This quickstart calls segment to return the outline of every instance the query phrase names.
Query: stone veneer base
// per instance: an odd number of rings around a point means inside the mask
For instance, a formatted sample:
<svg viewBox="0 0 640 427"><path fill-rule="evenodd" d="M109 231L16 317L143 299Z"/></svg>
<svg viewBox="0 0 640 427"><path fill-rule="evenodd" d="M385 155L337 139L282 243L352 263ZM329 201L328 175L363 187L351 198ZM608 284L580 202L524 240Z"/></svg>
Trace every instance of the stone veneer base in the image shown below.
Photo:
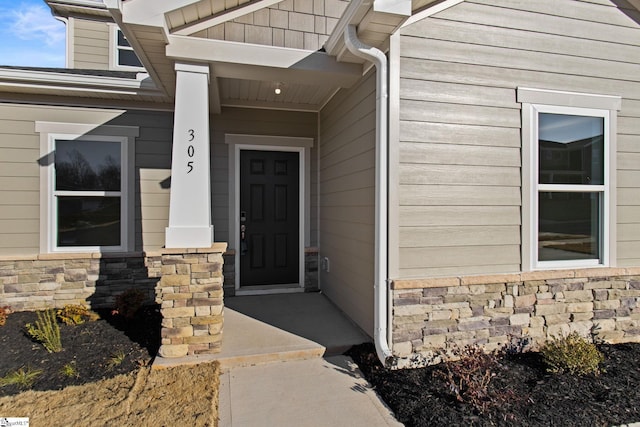
<svg viewBox="0 0 640 427"><path fill-rule="evenodd" d="M420 366L436 363L451 355L452 348L473 344L479 345L490 351L515 341L528 341L533 349L549 339L576 331L582 335L596 334L598 338L610 343L640 342L640 268L595 268L574 270L540 271L499 275L451 277L408 280L397 280L392 283L393 307L393 341L394 366L398 368Z"/></svg>
<svg viewBox="0 0 640 427"><path fill-rule="evenodd" d="M211 248L195 249L164 249L156 251L129 253L62 253L25 256L0 257L0 306L9 306L16 311L60 308L70 304L87 305L92 308L113 308L116 296L129 289L138 289L146 293L148 302L156 301L160 305L163 318L161 331L162 339L160 355L164 357L181 357L189 354L212 353L220 351L222 331L223 285L223 255L227 247L226 243L215 243Z"/></svg>

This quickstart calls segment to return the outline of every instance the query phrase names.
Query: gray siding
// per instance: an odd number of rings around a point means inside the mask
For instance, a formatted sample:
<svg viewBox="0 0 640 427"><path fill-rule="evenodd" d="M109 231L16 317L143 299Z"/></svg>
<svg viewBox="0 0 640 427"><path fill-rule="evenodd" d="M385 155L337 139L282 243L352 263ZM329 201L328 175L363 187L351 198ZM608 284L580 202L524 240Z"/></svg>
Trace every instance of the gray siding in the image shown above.
<svg viewBox="0 0 640 427"><path fill-rule="evenodd" d="M618 118L618 208L618 266L640 265L640 143L640 67L640 15L636 10L620 9L611 1L543 0L534 2L517 0L470 0L404 28L401 32L400 109L398 238L399 244L399 275L403 278L470 274L515 272L520 270L521 143L520 130L520 107L515 98L517 86L623 96L623 106Z"/></svg>
<svg viewBox="0 0 640 427"><path fill-rule="evenodd" d="M165 229L168 225L173 117L170 113L33 106L0 104L0 255L31 255L39 253L40 195L40 136L35 131L35 121L137 126L141 129L136 141L135 193L135 250L157 249L164 245ZM317 127L315 114L249 110L233 108L223 110L223 114L212 117L212 147L211 151L213 220L216 241L228 241L228 147L224 142L224 133L315 137ZM312 184L311 245L317 245L317 188ZM312 177L317 175L317 152L315 147L312 151Z"/></svg>
<svg viewBox="0 0 640 427"><path fill-rule="evenodd" d="M320 258L327 257L330 261L330 272L321 271L321 289L368 334L373 334L374 236L375 116L375 73L371 72L359 84L350 89L339 92L320 113L320 206L320 244Z"/></svg>
<svg viewBox="0 0 640 427"><path fill-rule="evenodd" d="M95 21L83 19L71 19L69 25L73 25L73 38L72 42L73 46L73 61L72 68L83 69L109 69L109 25L105 22Z"/></svg>
<svg viewBox="0 0 640 427"><path fill-rule="evenodd" d="M140 126L140 137L136 140L135 195L135 216L136 250L160 247L164 242L164 229L168 215L168 188L165 180L170 176L171 140L172 115L165 113L137 112L125 112L121 110L108 110L0 104L0 255L33 255L39 253L40 195L40 135L35 132L35 121Z"/></svg>

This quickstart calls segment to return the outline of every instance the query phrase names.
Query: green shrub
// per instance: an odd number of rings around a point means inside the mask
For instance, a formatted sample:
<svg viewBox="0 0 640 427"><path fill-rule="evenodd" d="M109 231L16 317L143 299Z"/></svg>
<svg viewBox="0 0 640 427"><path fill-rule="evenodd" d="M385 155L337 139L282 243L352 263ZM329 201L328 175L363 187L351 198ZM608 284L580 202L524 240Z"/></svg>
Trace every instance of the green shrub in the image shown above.
<svg viewBox="0 0 640 427"><path fill-rule="evenodd" d="M37 313L38 319L34 325L30 324L26 325L27 334L38 342L42 343L49 353L60 352L62 348L60 330L59 326L56 320L56 316L54 310L50 309Z"/></svg>
<svg viewBox="0 0 640 427"><path fill-rule="evenodd" d="M15 371L9 373L0 379L0 387L12 385L18 385L20 388L27 389L31 387L36 377L40 375L43 372L40 370L34 370L29 367L27 368L21 368Z"/></svg>
<svg viewBox="0 0 640 427"><path fill-rule="evenodd" d="M65 305L63 309L58 309L56 313L58 319L67 325L78 325L83 323L86 321L93 321L98 319L98 315L87 308L81 305Z"/></svg>
<svg viewBox="0 0 640 427"><path fill-rule="evenodd" d="M549 372L554 373L568 373L574 375L580 375L591 374L598 375L600 372L600 365L604 360L603 354L599 351L594 343L580 336L576 331L564 337L556 338L546 343L541 349L540 352Z"/></svg>
<svg viewBox="0 0 640 427"><path fill-rule="evenodd" d="M141 291L137 289L129 289L117 296L115 301L116 305L114 312L128 319L132 319L142 306L146 298L145 294Z"/></svg>

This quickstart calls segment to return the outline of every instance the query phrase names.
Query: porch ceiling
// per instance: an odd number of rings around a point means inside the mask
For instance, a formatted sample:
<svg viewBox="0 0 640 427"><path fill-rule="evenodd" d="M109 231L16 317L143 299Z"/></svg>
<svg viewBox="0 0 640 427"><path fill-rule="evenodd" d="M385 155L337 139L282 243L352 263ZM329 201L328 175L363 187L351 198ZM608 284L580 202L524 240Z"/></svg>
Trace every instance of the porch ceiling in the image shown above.
<svg viewBox="0 0 640 427"><path fill-rule="evenodd" d="M222 105L317 111L338 89L352 86L363 74L364 61L348 52L344 45L343 32L347 25L357 25L358 35L363 42L384 50L388 48L389 35L405 22L407 16L373 11L373 0L352 0L324 47L324 52L207 39L191 35L203 30L277 3L281 0L103 0L136 51L152 78L167 95L173 96L175 92L175 74L174 67L176 62L209 62L211 72L210 94L212 111L217 113ZM419 10L438 0L412 0L412 9ZM281 94L276 97L275 86L281 87Z"/></svg>

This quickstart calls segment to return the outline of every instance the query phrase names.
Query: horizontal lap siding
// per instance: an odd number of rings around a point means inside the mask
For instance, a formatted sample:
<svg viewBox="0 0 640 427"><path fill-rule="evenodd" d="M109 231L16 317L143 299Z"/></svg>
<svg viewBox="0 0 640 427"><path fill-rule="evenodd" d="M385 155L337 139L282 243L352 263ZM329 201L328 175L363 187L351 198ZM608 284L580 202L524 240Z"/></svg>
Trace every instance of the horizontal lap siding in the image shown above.
<svg viewBox="0 0 640 427"><path fill-rule="evenodd" d="M109 69L109 27L107 23L103 22L79 19L72 19L73 31L73 63L71 67L81 69L101 69L105 70Z"/></svg>
<svg viewBox="0 0 640 427"><path fill-rule="evenodd" d="M401 30L399 178L399 273L402 278L510 272L520 270L521 167L520 106L516 101L516 87L525 87L623 96L623 106L618 118L618 265L635 265L640 263L640 132L640 28L638 11L619 9L610 1L544 0L475 0L464 2Z"/></svg>
<svg viewBox="0 0 640 427"><path fill-rule="evenodd" d="M320 209L320 257L327 257L330 261L330 272L321 271L321 285L324 293L368 333L373 333L374 231L375 134L375 73L370 72L360 83L350 89L339 92L320 113Z"/></svg>

